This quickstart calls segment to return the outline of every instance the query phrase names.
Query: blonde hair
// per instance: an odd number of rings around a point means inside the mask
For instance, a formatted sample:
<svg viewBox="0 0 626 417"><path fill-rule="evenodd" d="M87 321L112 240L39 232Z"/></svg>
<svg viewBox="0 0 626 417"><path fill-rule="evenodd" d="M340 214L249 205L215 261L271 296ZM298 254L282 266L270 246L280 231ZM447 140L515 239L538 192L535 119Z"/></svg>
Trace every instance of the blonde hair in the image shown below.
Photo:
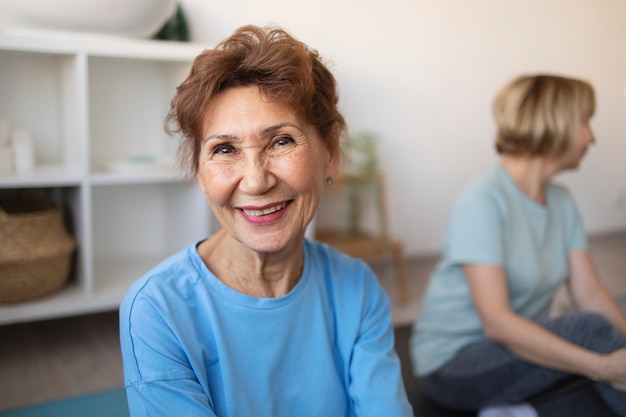
<svg viewBox="0 0 626 417"><path fill-rule="evenodd" d="M550 75L529 75L517 78L501 89L494 100L493 113L497 127L496 150L501 154L559 157L570 151L576 142L581 123L587 123L595 111L595 95L592 85L582 80Z"/></svg>

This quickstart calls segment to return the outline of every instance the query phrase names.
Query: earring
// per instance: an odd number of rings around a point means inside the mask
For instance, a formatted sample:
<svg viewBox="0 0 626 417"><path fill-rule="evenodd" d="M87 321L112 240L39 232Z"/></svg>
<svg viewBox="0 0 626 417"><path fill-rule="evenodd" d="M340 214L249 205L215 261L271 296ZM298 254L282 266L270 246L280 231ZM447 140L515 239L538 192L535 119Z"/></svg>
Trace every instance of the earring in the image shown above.
<svg viewBox="0 0 626 417"><path fill-rule="evenodd" d="M332 177L328 177L326 181L328 185L331 185L333 182L334 181Z"/></svg>

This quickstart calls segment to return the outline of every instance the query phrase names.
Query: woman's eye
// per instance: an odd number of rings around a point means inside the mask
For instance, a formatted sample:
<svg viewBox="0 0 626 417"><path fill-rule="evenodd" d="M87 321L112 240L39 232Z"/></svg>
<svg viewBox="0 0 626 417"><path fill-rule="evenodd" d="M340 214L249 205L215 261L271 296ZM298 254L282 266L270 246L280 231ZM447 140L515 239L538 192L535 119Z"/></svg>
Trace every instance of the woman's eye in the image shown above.
<svg viewBox="0 0 626 417"><path fill-rule="evenodd" d="M278 147L288 145L294 142L294 140L292 137L288 136L283 136L276 138L273 145L280 146Z"/></svg>
<svg viewBox="0 0 626 417"><path fill-rule="evenodd" d="M213 148L211 153L215 155L226 154L232 153L234 149L231 145L227 144L220 144L222 145L218 145Z"/></svg>

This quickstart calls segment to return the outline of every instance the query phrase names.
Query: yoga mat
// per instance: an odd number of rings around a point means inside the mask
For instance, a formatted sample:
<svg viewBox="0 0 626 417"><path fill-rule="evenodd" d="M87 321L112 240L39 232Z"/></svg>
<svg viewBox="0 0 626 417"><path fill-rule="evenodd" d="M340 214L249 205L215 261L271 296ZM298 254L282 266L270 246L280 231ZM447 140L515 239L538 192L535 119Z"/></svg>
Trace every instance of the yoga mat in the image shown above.
<svg viewBox="0 0 626 417"><path fill-rule="evenodd" d="M110 390L43 403L22 408L4 411L0 411L0 417L130 417L127 405L127 401L125 391L122 387Z"/></svg>

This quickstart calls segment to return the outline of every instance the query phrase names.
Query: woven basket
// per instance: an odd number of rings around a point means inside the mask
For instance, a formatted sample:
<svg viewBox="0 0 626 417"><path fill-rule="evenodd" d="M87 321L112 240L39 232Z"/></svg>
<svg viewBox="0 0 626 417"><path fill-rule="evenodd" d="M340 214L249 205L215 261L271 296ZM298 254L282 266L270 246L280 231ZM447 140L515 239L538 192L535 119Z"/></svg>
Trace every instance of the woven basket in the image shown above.
<svg viewBox="0 0 626 417"><path fill-rule="evenodd" d="M77 243L64 227L62 209L50 201L30 199L14 200L0 201L0 303L17 302L38 298L58 290L68 279L72 262L72 255Z"/></svg>

